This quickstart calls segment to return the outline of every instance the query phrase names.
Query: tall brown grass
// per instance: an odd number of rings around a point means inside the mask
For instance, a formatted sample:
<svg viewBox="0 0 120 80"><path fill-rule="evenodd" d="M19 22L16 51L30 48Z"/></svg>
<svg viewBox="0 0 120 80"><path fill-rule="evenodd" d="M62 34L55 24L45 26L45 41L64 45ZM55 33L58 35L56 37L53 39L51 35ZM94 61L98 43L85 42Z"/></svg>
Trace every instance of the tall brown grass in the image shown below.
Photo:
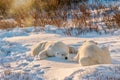
<svg viewBox="0 0 120 80"><path fill-rule="evenodd" d="M78 34L82 33L80 32L87 32L95 30L93 31L99 32L100 29L98 28L100 27L106 32L107 29L120 28L120 16L118 6L112 5L108 6L104 5L103 4L96 1L96 3L92 4L88 4L83 1L85 0L81 0L82 2L81 4L75 3L73 3L74 1L68 0L31 0L26 0L26 2L25 4L21 4L17 5L16 4L15 0L13 0L11 3L9 0L3 1L5 0L0 0L1 1L0 5L0 15L4 16L5 14L10 15L8 16L12 18L17 22L17 26L21 27L32 26L36 26L34 27L40 26L44 28L45 25L53 25L57 27L67 27L69 28L69 25L73 25L75 26L70 26L78 29ZM68 19L71 15L70 21L71 19L71 22L68 21ZM1 23L0 28L5 24ZM104 23L105 24L101 26L102 23ZM7 26L4 26L4 28L7 28ZM70 29L67 30L74 30L70 28ZM5 7L1 7L2 6L7 6ZM69 32L68 32L69 34L71 33ZM77 0L75 1L76 2L77 2ZM12 4L7 4L10 3ZM107 27L102 27L105 26Z"/></svg>
<svg viewBox="0 0 120 80"><path fill-rule="evenodd" d="M12 5L13 1L14 0L0 0L0 15L1 15L5 17L8 15L10 14L8 13Z"/></svg>

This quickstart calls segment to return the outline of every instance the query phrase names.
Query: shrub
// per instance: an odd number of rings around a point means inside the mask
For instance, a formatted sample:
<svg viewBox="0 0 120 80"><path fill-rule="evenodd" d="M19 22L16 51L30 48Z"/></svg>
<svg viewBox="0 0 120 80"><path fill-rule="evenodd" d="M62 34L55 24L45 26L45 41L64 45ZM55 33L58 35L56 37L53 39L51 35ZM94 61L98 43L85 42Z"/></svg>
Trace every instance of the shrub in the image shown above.
<svg viewBox="0 0 120 80"><path fill-rule="evenodd" d="M10 8L11 8L12 4L13 4L13 0L0 0L0 15L7 16Z"/></svg>

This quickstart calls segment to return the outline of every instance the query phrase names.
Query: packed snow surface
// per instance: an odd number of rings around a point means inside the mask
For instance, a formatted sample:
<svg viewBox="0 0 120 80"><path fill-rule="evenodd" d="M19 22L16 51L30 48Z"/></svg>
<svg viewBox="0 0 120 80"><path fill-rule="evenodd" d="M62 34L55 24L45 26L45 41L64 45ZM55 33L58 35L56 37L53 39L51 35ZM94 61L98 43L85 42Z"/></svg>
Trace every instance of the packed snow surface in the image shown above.
<svg viewBox="0 0 120 80"><path fill-rule="evenodd" d="M120 78L120 30L117 30L115 31L111 34L104 34L100 35L94 32L83 34L78 36L74 36L72 37L64 35L61 30L50 26L51 27L47 27L43 32L39 27L37 30L37 32L33 27L27 28L17 28L10 30L0 30L0 80L119 80ZM32 47L38 43L39 42L44 40L57 41L61 41L68 45L70 45L76 48L80 47L85 40L93 40L97 42L99 46L104 46L102 45L109 47L111 58L112 56L112 64L107 64L109 65L104 64L98 65L88 66L82 67L76 62L74 62L70 60L65 60L53 57L48 58L44 60L40 60L36 57L32 57L30 56Z"/></svg>

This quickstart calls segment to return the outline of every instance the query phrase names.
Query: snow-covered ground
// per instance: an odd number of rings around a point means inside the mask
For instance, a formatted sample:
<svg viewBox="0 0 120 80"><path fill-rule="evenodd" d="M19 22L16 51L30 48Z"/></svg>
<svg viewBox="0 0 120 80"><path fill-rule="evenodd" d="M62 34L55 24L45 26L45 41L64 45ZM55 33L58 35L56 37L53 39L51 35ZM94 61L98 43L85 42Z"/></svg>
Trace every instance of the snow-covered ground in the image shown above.
<svg viewBox="0 0 120 80"><path fill-rule="evenodd" d="M41 32L39 31L41 31L38 27L38 32L35 32L34 28L32 27L28 28L20 29L22 28L16 28L12 30L0 30L0 80L119 80L120 78L120 30L118 30L110 34L105 35L105 34L100 35L94 32L89 33L85 34L79 35L79 37L75 37L73 34L73 37L64 36L64 35L61 30L54 27L47 27L45 31ZM112 64L106 65L105 64L90 66L82 67L76 62L71 61L67 60L63 60L58 58L53 57L45 59L46 60L40 60L37 58L32 57L30 56L31 50L33 45L35 45L39 42L44 40L61 41L63 41L65 44L73 46L77 48L80 47L84 40L93 40L97 42L98 42L99 46L104 46L102 45L109 47L110 52L112 59Z"/></svg>

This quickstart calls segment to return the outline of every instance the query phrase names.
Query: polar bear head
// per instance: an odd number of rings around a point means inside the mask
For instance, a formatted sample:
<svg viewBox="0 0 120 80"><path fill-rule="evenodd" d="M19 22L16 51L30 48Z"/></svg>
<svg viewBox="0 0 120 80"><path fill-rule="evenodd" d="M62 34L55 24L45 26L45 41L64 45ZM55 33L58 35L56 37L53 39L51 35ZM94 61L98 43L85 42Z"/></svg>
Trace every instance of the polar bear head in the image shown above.
<svg viewBox="0 0 120 80"><path fill-rule="evenodd" d="M69 47L62 42L58 41L60 42L56 42L50 46L47 52L49 55L49 56L53 56L61 58L68 59L69 53Z"/></svg>

